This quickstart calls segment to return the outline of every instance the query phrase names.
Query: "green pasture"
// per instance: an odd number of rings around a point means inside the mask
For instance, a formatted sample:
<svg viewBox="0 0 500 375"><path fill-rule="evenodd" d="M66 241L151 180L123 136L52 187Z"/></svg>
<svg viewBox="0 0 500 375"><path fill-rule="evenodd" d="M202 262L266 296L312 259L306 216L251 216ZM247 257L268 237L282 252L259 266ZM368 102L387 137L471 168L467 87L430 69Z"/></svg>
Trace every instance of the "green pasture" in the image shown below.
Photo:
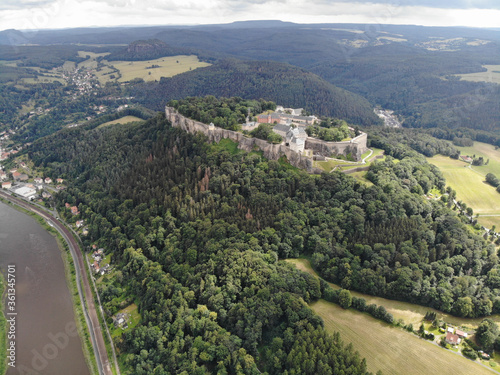
<svg viewBox="0 0 500 375"><path fill-rule="evenodd" d="M457 317L432 308L415 304L383 298L361 293L355 291L351 291L352 295L366 300L367 304L372 304L381 305L385 307L387 311L393 315L395 321L402 319L406 324L411 323L418 329L418 326L425 316L426 312L432 311L437 313L437 318L455 326L465 327L468 329L475 329L483 319L478 317L474 319ZM319 277L312 267L309 259L299 258L297 259L287 259L286 261L294 265L299 269L316 277ZM489 317L500 324L500 315L493 315ZM335 289L340 289L340 286L332 283L328 283Z"/></svg>
<svg viewBox="0 0 500 375"><path fill-rule="evenodd" d="M354 349L358 351L367 361L368 370L374 373L380 369L385 375L395 374L416 375L439 374L470 375L470 374L481 375L492 374L489 370L470 360L440 347L436 344L420 338L415 335L376 319L365 313L361 313L352 309L346 310L335 304L320 299L309 306L323 319L326 330L331 333L339 332L343 341L347 343L352 343Z"/></svg>
<svg viewBox="0 0 500 375"><path fill-rule="evenodd" d="M197 56L193 55L180 55L178 56L164 57L157 59L145 61L113 61L111 62L103 61L105 64L114 66L115 68L119 70L122 76L118 81L121 82L126 82L136 78L140 78L146 81L160 80L161 77L170 77L194 69L211 65L207 63L199 61ZM150 68L154 65L158 65L160 67Z"/></svg>
<svg viewBox="0 0 500 375"><path fill-rule="evenodd" d="M488 70L485 72L481 72L465 74L460 74L456 75L463 80L477 82L482 82L495 83L500 84L500 65L483 65Z"/></svg>
<svg viewBox="0 0 500 375"><path fill-rule="evenodd" d="M117 124L126 124L132 122L136 122L138 121L143 122L144 120L139 118L135 116L132 116L128 115L130 116L125 116L115 120L109 121L100 125L99 126L98 128L106 127L107 126Z"/></svg>
<svg viewBox="0 0 500 375"><path fill-rule="evenodd" d="M478 221L481 225L488 227L495 225L500 229L500 216L495 216L500 214L500 195L495 188L485 182L485 175L490 171L496 170L500 164L495 160L492 157L488 166L474 167L462 161L439 155L437 155L427 160L431 163L437 166L441 171L446 180L447 185L451 186L457 193L457 200L461 200L474 210L474 215L479 214ZM482 220L487 217L486 221ZM500 176L499 172L496 176Z"/></svg>

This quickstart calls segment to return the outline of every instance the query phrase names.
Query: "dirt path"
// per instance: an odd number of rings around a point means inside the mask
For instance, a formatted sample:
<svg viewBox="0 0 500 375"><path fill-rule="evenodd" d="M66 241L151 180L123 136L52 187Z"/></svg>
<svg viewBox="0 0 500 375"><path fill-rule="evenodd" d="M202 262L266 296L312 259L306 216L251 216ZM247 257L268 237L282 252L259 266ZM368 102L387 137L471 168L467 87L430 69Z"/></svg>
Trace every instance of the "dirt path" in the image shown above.
<svg viewBox="0 0 500 375"><path fill-rule="evenodd" d="M91 338L99 371L99 374L108 375L112 375L111 365L109 361L101 327L99 322L93 297L85 268L85 264L81 250L76 240L69 230L51 215L43 210L32 205L20 199L14 197L4 192L0 191L0 196L19 206L35 213L47 220L51 222L67 242L74 261L78 288L84 312ZM83 302L83 296L86 298ZM84 294L82 292L82 284Z"/></svg>

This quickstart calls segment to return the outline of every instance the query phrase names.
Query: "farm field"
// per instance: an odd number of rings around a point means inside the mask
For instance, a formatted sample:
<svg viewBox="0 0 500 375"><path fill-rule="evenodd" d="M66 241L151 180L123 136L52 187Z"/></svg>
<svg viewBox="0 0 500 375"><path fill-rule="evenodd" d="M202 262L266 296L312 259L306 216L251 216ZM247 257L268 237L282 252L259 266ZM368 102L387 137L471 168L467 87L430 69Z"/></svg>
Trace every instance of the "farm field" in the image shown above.
<svg viewBox="0 0 500 375"><path fill-rule="evenodd" d="M383 298L361 293L354 291L350 291L353 296L364 298L368 304L374 304L384 306L388 312L394 316L395 320L402 319L406 324L411 323L415 326L418 326L425 316L426 312L431 311L436 312L438 318L453 325L471 328L476 328L482 320L482 318L471 319L456 317L431 308L415 304ZM300 259L287 259L286 261L293 264L299 269L316 277L320 277L313 269L308 259L298 258ZM490 318L500 324L500 315L493 315ZM328 283L335 289L339 289L339 285Z"/></svg>
<svg viewBox="0 0 500 375"><path fill-rule="evenodd" d="M180 56L163 57L158 59L145 61L114 61L110 62L103 60L104 64L112 66L119 70L122 76L118 81L123 82L129 81L135 78L140 78L149 81L160 80L161 77L170 77L197 68L209 66L210 64L199 61L197 56L193 55L178 55ZM148 69L147 68L157 64L160 67Z"/></svg>
<svg viewBox="0 0 500 375"><path fill-rule="evenodd" d="M131 122L142 121L140 122L145 121L135 116L125 116L118 119L101 124L98 128L100 128L115 124L126 124Z"/></svg>
<svg viewBox="0 0 500 375"><path fill-rule="evenodd" d="M83 51L78 51L78 56L81 57L89 57L87 58L88 59L77 64L78 68L93 69L97 68L98 62L95 60L99 57L103 57L107 55L109 55L109 53L99 53L101 54L91 52Z"/></svg>
<svg viewBox="0 0 500 375"><path fill-rule="evenodd" d="M351 342L355 350L359 351L360 355L366 358L368 370L374 373L380 369L385 375L392 374L419 375L435 374L492 375L491 371L472 361L407 332L399 328L393 327L368 315L351 309L346 310L335 304L320 299L309 306L323 319L327 332L339 332L343 341L347 343Z"/></svg>
<svg viewBox="0 0 500 375"><path fill-rule="evenodd" d="M462 79L467 81L495 83L500 84L500 65L484 65L488 72L482 72L465 74L461 74L457 75Z"/></svg>
<svg viewBox="0 0 500 375"><path fill-rule="evenodd" d="M468 155L472 157L474 155L478 157L482 156L485 161L489 159L490 161L488 165L484 165L479 167L474 166L473 169L484 175L488 173L492 173L496 175L500 176L500 149L495 149L495 146L489 144L478 142L474 142L474 145L471 147L455 147L461 151L461 155Z"/></svg>
<svg viewBox="0 0 500 375"><path fill-rule="evenodd" d="M468 207L472 207L475 214L479 214L478 221L481 225L490 228L493 224L500 228L500 216L495 216L500 214L500 195L495 188L485 182L485 175L490 172L500 176L500 170L496 174L495 172L500 166L500 162L494 159L490 152L490 165L478 167L470 166L465 162L438 155L428 159L429 162L437 166L441 171L446 180L447 185L451 186L457 193L457 199L466 203ZM463 154L467 154L481 156L479 152L469 152Z"/></svg>

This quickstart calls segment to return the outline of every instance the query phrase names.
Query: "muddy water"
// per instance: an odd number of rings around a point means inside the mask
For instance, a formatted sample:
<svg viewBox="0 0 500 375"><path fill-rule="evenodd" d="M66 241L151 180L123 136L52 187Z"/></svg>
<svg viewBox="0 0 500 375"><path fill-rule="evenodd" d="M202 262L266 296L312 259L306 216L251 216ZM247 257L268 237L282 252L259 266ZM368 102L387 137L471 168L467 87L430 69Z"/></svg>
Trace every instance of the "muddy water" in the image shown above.
<svg viewBox="0 0 500 375"><path fill-rule="evenodd" d="M7 330L15 334L15 340L7 340L8 356L15 353L15 357L8 358L8 362L14 363L15 367L8 366L7 375L35 374L60 375L86 375L90 374L84 359L81 340L77 333L71 297L67 284L60 250L54 237L46 231L32 218L0 202L0 270L7 281L9 271L15 275L15 305L8 305L9 297L5 299L4 310L8 321ZM11 351L10 341L14 341L14 351Z"/></svg>

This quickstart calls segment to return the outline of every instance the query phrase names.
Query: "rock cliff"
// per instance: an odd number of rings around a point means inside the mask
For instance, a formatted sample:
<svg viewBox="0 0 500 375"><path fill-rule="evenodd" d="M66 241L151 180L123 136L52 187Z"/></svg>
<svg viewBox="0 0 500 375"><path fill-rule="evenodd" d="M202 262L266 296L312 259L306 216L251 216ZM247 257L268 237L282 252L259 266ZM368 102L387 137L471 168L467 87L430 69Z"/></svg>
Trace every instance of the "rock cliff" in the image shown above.
<svg viewBox="0 0 500 375"><path fill-rule="evenodd" d="M284 155L290 164L294 166L305 170L310 173L321 173L321 169L314 168L312 159L297 152L292 150L287 146L279 144L271 144L264 140L251 137L247 137L241 133L212 126L187 118L178 113L173 107L166 107L165 110L166 117L173 125L191 133L200 132L207 136L210 142L218 142L225 137L238 143L238 148L249 152L258 149L262 151L264 157L273 160L277 160Z"/></svg>

